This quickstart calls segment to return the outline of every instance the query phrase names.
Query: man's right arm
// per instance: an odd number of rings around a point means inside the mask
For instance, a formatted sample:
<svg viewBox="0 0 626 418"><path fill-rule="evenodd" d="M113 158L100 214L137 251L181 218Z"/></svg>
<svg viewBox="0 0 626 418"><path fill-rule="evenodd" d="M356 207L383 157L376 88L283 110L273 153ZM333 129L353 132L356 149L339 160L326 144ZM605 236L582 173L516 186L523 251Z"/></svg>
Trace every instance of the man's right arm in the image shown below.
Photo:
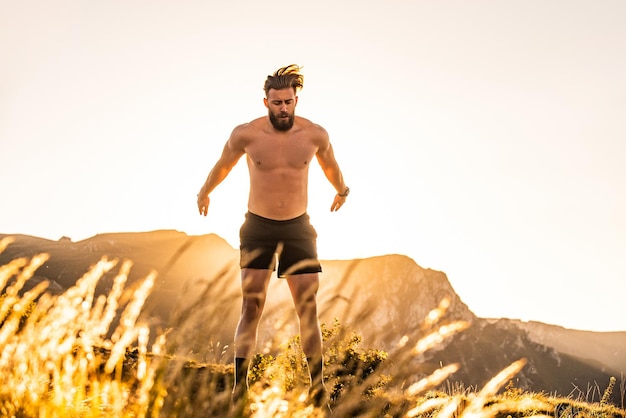
<svg viewBox="0 0 626 418"><path fill-rule="evenodd" d="M201 215L206 216L208 212L209 200L209 195L227 176L244 153L243 142L239 127L234 129L229 139L225 145L222 154L208 175L197 197L198 208Z"/></svg>

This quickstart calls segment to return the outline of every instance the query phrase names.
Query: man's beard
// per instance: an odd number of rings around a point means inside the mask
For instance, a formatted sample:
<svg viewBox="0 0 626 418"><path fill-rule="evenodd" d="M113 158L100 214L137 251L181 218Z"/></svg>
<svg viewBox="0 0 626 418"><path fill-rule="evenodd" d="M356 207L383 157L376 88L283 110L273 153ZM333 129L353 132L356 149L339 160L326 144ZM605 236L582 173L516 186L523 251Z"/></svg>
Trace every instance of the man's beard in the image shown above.
<svg viewBox="0 0 626 418"><path fill-rule="evenodd" d="M281 116L288 116L288 119L279 118L271 112L268 112L271 123L274 128L279 131L288 131L293 127L295 118L293 114L289 115L285 113L278 115Z"/></svg>

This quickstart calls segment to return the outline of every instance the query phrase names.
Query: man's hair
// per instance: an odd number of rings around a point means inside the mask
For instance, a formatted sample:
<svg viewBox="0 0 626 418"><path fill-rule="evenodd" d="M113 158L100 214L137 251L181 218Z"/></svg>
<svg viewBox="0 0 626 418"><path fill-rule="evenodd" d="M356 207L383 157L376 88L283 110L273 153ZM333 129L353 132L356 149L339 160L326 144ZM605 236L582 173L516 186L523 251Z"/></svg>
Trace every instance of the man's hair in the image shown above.
<svg viewBox="0 0 626 418"><path fill-rule="evenodd" d="M296 93L303 87L303 81L304 77L300 72L301 68L297 64L293 64L279 69L272 75L268 75L264 87L265 95L267 96L270 89L280 90L287 88L293 88Z"/></svg>

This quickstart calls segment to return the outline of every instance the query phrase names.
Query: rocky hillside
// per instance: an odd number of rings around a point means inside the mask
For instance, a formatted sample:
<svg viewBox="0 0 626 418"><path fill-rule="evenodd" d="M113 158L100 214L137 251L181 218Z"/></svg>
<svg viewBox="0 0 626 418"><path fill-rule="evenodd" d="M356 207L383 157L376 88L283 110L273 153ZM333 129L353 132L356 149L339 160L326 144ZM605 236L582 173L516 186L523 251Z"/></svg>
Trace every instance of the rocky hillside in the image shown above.
<svg viewBox="0 0 626 418"><path fill-rule="evenodd" d="M514 325L525 331L530 339L535 342L552 347L562 353L577 357L592 364L597 364L603 371L618 376L626 371L626 344L624 332L593 332L568 329L563 327L534 321L527 322L515 321L509 321Z"/></svg>
<svg viewBox="0 0 626 418"><path fill-rule="evenodd" d="M451 303L441 323L464 320L472 325L452 339L416 359L425 374L443 365L458 362L462 367L447 384L480 387L503 368L521 357L528 358L528 364L517 377L517 386L525 389L565 395L587 391L589 387L604 389L611 375L618 377L626 371L626 333L599 333L570 330L539 323L527 323L506 319L481 319L476 317L455 292L444 273L422 268L411 259L401 255L386 255L367 259L324 261L319 296L320 319L330 324L335 319L362 335L364 346L391 351L405 335L414 339L423 336L422 323L427 314L445 298ZM238 252L217 235L191 236L175 231L156 231L141 233L121 233L101 234L80 242L64 239L53 241L27 236L15 236L16 240L0 257L0 265L15 258L45 252L50 253L51 259L38 270L33 282L49 279L51 292L61 292L72 284L102 257L133 260L134 266L129 281L131 285L154 269L159 273L158 280L148 302L144 319L152 325L154 333L169 330L168 339L184 350L183 354L205 361L230 362L233 354L230 348L240 308ZM297 322L286 281L273 278L259 336L259 351L279 347L281 342L298 333ZM117 270L105 275L98 288L98 293L108 293Z"/></svg>

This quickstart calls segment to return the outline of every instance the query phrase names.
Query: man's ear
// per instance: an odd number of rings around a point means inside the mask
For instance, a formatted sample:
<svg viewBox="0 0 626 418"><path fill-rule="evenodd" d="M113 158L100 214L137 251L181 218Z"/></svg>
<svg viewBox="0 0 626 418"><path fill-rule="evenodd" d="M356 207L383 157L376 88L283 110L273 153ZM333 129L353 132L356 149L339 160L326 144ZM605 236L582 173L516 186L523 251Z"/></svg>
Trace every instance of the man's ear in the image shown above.
<svg viewBox="0 0 626 418"><path fill-rule="evenodd" d="M298 101L298 97L296 94L295 99L295 103L297 106Z"/></svg>
<svg viewBox="0 0 626 418"><path fill-rule="evenodd" d="M263 100L263 102L266 108L269 108L268 103L268 99L264 97Z"/></svg>

